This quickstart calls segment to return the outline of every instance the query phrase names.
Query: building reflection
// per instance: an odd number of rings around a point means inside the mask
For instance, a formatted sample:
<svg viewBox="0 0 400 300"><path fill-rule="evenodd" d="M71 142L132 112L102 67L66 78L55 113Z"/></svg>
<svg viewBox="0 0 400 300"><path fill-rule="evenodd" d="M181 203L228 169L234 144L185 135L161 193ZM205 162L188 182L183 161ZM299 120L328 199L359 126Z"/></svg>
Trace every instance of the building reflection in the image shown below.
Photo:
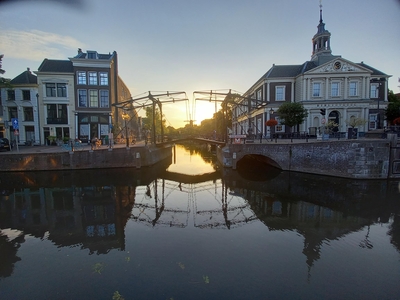
<svg viewBox="0 0 400 300"><path fill-rule="evenodd" d="M376 223L387 223L392 244L400 251L399 193L397 183L381 182L338 181L334 184L327 178L324 183L321 177L308 177L304 175L282 174L264 182L246 181L235 172L221 174L217 172L198 176L185 176L165 172L165 167L160 170L116 172L102 176L98 172L56 173L53 177L33 178L30 173L22 188L11 185L3 190L0 202L0 237L2 264L0 270L0 276L10 276L14 264L18 261L17 250L26 235L48 239L60 247L79 247L91 254L104 254L114 249L125 250L125 228L128 221L154 227L158 226L184 228L192 226L197 229L225 229L230 230L259 220L271 231L294 231L304 238L303 252L309 270L320 258L322 244L339 239L353 232L359 232ZM360 241L359 246L370 250L374 246L367 232L365 239ZM12 238L5 233L6 228L20 233ZM20 173L18 178L7 178L11 182L20 182ZM346 187L339 190L338 186Z"/></svg>

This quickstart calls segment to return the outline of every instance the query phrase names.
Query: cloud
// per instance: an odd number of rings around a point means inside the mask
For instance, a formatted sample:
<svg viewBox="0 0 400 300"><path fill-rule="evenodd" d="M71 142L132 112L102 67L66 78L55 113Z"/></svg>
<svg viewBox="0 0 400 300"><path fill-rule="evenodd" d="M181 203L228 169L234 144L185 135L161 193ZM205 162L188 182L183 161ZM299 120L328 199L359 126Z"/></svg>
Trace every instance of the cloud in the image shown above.
<svg viewBox="0 0 400 300"><path fill-rule="evenodd" d="M69 56L65 53L72 53L78 48L84 47L83 43L69 36L64 36L48 32L36 30L23 31L13 30L3 30L1 33L2 47L1 51L7 58L22 59L26 59L34 61L41 61L45 58L58 59L65 59Z"/></svg>

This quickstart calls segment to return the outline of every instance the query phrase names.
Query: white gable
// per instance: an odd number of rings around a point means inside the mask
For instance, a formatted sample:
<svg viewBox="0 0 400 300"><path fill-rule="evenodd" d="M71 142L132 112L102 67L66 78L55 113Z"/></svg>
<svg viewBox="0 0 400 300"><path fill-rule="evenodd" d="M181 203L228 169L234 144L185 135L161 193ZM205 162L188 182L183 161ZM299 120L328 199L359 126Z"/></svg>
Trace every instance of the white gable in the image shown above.
<svg viewBox="0 0 400 300"><path fill-rule="evenodd" d="M334 59L324 64L305 73L306 74L311 75L309 74L331 73L365 73L372 74L372 71L366 68L360 66L354 63L344 59L340 58L336 59Z"/></svg>

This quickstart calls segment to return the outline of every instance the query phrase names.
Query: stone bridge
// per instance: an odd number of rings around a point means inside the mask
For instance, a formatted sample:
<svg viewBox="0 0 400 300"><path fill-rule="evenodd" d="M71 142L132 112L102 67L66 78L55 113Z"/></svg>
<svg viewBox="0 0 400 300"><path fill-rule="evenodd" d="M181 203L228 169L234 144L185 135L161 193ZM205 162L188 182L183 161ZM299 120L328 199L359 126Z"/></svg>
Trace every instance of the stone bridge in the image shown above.
<svg viewBox="0 0 400 300"><path fill-rule="evenodd" d="M218 159L224 167L229 167L236 169L237 162L245 156L249 156L285 171L292 171L323 175L357 179L377 179L400 178L400 145L397 145L397 137L392 136L387 139L372 139L320 141L295 143L283 143L251 144L230 144L218 149L217 153Z"/></svg>

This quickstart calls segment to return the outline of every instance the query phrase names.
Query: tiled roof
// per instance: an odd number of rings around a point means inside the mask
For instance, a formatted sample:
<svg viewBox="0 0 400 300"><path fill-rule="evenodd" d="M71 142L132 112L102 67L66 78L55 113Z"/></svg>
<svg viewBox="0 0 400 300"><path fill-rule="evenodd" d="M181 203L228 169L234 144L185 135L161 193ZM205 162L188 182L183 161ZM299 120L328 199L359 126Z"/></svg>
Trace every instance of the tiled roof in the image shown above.
<svg viewBox="0 0 400 300"><path fill-rule="evenodd" d="M71 61L67 60L50 60L46 58L38 68L38 72L47 72L68 73L73 73L73 66Z"/></svg>
<svg viewBox="0 0 400 300"><path fill-rule="evenodd" d="M385 76L386 76L388 75L368 65L363 63L363 62L359 63L356 64L362 67L366 68L372 71L373 72L372 75Z"/></svg>
<svg viewBox="0 0 400 300"><path fill-rule="evenodd" d="M29 68L28 69L10 81L10 84L14 85L33 84L37 84L37 77L33 74L32 73Z"/></svg>
<svg viewBox="0 0 400 300"><path fill-rule="evenodd" d="M293 77L297 76L301 72L303 65L273 65L273 67L266 73L265 78L276 78L289 77Z"/></svg>

